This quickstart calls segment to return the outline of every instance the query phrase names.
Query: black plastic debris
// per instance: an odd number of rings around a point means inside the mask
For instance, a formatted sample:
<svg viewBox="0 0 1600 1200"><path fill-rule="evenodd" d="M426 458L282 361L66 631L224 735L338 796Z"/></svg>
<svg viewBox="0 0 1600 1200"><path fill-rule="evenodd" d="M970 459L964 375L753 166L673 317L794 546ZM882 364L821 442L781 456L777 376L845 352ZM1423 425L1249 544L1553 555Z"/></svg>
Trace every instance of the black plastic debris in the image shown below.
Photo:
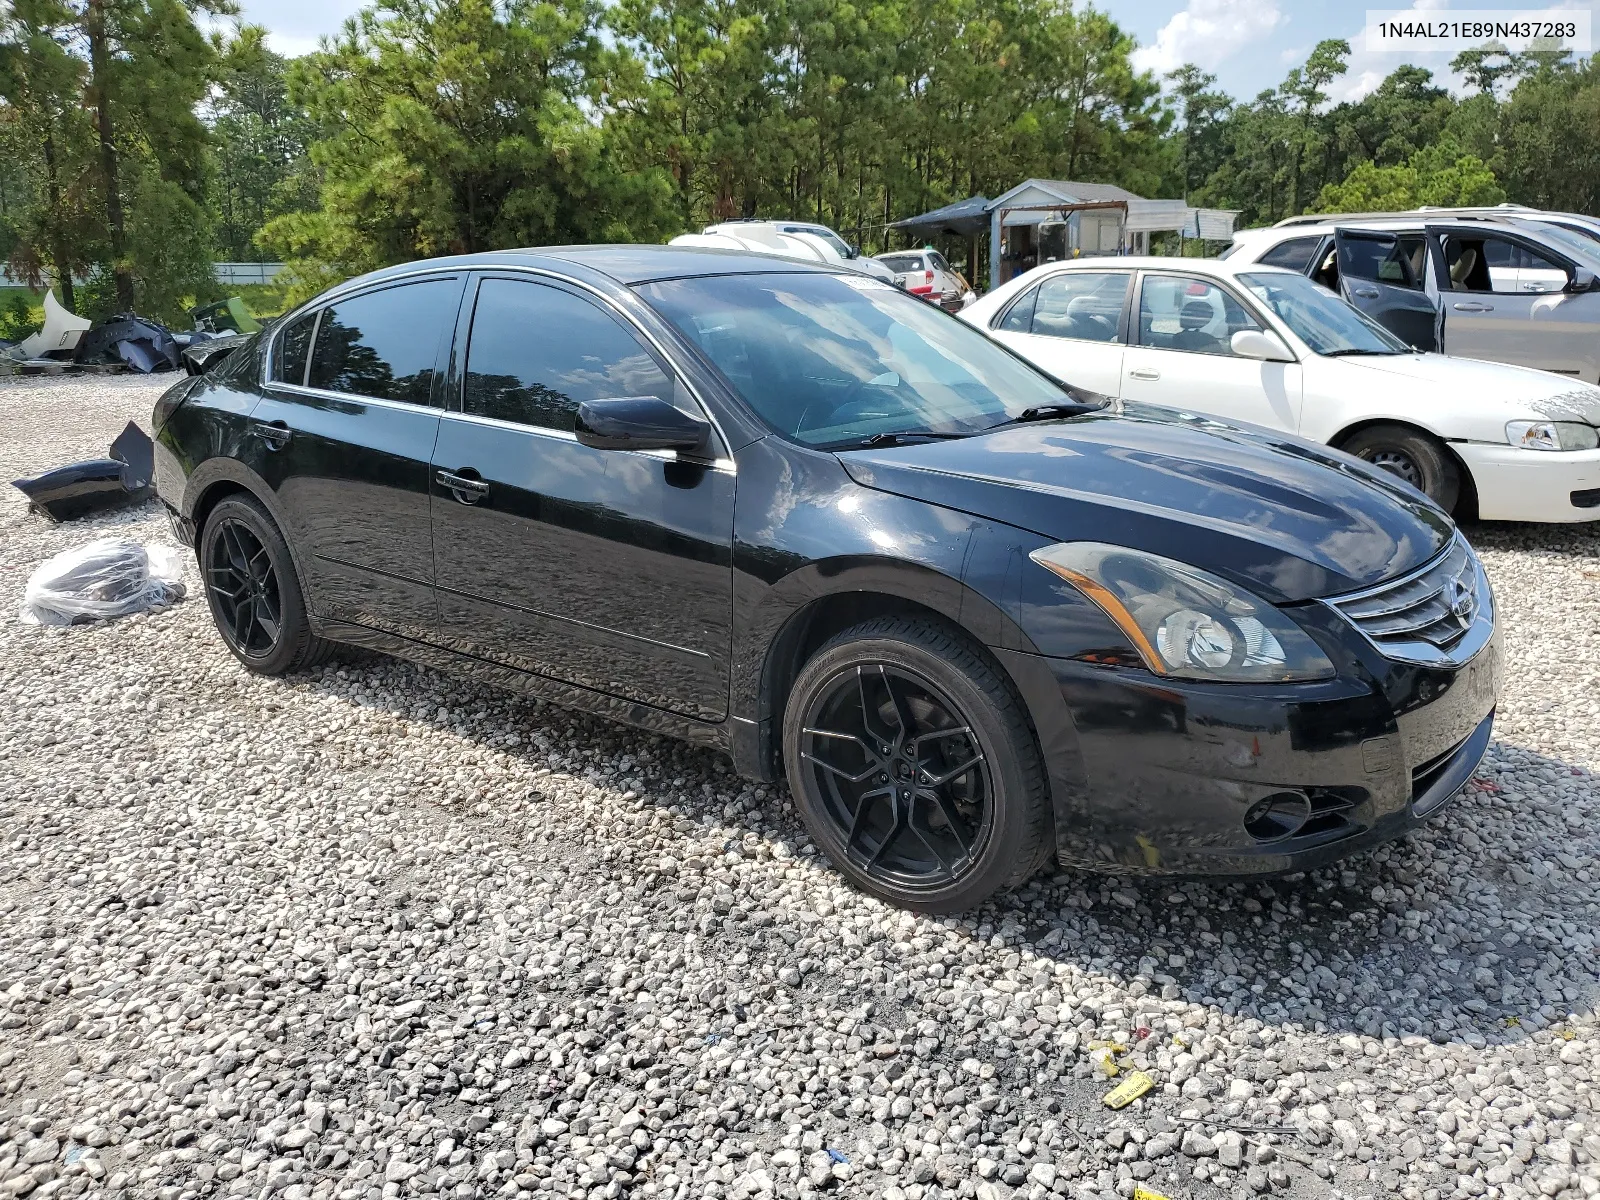
<svg viewBox="0 0 1600 1200"><path fill-rule="evenodd" d="M187 375L200 375L214 368L237 349L249 343L255 335L216 336L206 340L192 341L181 353L182 362Z"/></svg>
<svg viewBox="0 0 1600 1200"><path fill-rule="evenodd" d="M92 327L78 344L75 358L78 363L126 363L130 368L145 373L174 369L179 366L179 348L170 331L158 323L134 314L119 314Z"/></svg>
<svg viewBox="0 0 1600 1200"><path fill-rule="evenodd" d="M134 422L130 422L110 447L110 457L78 462L53 469L33 478L15 480L14 485L28 497L31 506L56 521L67 521L89 514L143 501L151 494L153 474L153 442Z"/></svg>

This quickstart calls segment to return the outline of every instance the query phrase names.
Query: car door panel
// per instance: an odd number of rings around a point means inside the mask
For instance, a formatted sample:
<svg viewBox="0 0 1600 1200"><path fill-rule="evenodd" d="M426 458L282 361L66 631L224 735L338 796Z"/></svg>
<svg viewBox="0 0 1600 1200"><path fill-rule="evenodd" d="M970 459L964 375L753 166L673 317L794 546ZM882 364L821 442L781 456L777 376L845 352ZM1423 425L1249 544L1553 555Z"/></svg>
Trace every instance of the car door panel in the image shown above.
<svg viewBox="0 0 1600 1200"><path fill-rule="evenodd" d="M1397 235L1384 232L1337 229L1334 238L1340 292L1348 302L1407 343L1423 351L1436 349L1437 310L1425 291L1420 280L1414 277L1407 256L1402 252Z"/></svg>
<svg viewBox="0 0 1600 1200"><path fill-rule="evenodd" d="M272 488L288 526L284 535L299 549L308 604L314 614L419 638L432 636L436 622L428 474L441 411L432 404L463 284L462 276L451 276L407 283L336 300L318 315L318 346L341 347L343 359L361 363L357 376L347 372L318 380L329 387L315 387L281 378L268 384L250 417L251 434L244 459ZM390 396L360 395L346 388L391 392Z"/></svg>
<svg viewBox="0 0 1600 1200"><path fill-rule="evenodd" d="M1271 362L1234 356L1227 342L1241 328L1262 328L1239 299L1210 280L1173 274L1147 273L1140 278L1132 343L1125 352L1121 392L1123 399L1200 412L1286 431L1299 427L1303 375L1298 363ZM1174 342L1191 348L1174 348Z"/></svg>
<svg viewBox="0 0 1600 1200"><path fill-rule="evenodd" d="M444 416L433 461L432 508L441 643L458 651L704 721L726 716L732 597L731 552L735 475L726 461L680 461L676 455L592 449L558 426L579 399L615 394L651 374L681 388L654 360L632 378L605 375L620 339L633 334L598 302L553 284L489 276L478 287L474 328L463 357L463 402ZM595 396L580 395L584 382L558 376L548 362L563 356L593 368ZM501 417L459 411L464 406L490 409ZM582 340L598 328L604 336L593 347ZM502 399L475 400L486 386ZM520 407L529 420L507 421ZM629 353L646 354L636 339ZM464 491L462 479L481 486ZM523 338L525 353L509 339Z"/></svg>
<svg viewBox="0 0 1600 1200"><path fill-rule="evenodd" d="M1109 396L1120 395L1125 335L1125 306L1131 272L1093 272L1063 271L1047 278L1012 305L991 330L991 335L1053 376L1075 386Z"/></svg>
<svg viewBox="0 0 1600 1200"><path fill-rule="evenodd" d="M1492 272L1486 272L1479 260L1504 259L1506 251L1525 254L1541 271L1553 265L1552 260L1536 253L1508 233L1434 228L1446 280L1451 289L1442 294L1443 350L1450 355L1512 364L1577 376L1593 383L1600 371L1600 338L1596 337L1600 306L1600 293L1570 293L1563 290L1527 291L1518 282L1502 291Z"/></svg>

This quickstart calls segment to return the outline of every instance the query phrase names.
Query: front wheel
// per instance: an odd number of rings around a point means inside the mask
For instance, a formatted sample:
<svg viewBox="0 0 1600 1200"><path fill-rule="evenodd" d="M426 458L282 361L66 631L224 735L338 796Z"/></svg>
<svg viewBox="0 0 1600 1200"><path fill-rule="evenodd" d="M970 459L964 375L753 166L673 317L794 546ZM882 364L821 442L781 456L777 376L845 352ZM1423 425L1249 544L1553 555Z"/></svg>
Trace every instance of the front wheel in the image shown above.
<svg viewBox="0 0 1600 1200"><path fill-rule="evenodd" d="M1379 424L1360 430L1345 441L1340 449L1398 476L1426 495L1448 513L1454 511L1460 494L1460 475L1455 462L1443 445L1430 435L1416 429L1396 424Z"/></svg>
<svg viewBox="0 0 1600 1200"><path fill-rule="evenodd" d="M967 910L1001 889L1017 885L1034 873L1052 849L1049 805L1042 761L1018 697L986 656L958 633L931 621L890 617L869 621L830 639L802 669L785 707L784 756L791 789L808 830L838 869L864 890L901 906L939 913Z"/></svg>

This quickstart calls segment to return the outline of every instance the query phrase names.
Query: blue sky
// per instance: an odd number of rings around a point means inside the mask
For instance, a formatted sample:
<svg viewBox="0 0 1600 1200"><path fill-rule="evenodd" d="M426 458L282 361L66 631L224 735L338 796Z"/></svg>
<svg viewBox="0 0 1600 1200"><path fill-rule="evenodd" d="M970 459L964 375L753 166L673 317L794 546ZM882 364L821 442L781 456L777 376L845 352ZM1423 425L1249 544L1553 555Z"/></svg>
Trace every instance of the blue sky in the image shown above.
<svg viewBox="0 0 1600 1200"><path fill-rule="evenodd" d="M1352 43L1351 71L1335 88L1335 99L1356 98L1371 90L1394 67L1411 60L1445 77L1450 53L1375 53L1367 51L1360 36L1368 3L1374 8L1403 9L1406 0L1141 0L1101 0L1097 5L1139 39L1139 65L1161 71L1190 60L1217 74L1220 86L1237 97L1248 98L1277 83L1321 38L1342 37ZM335 32L344 18L358 9L360 0L243 0L243 18L272 30L272 45L284 54L299 54L315 47L318 36ZM1594 11L1594 27L1600 35L1600 0L1413 0L1418 11L1454 8L1533 10L1573 8Z"/></svg>

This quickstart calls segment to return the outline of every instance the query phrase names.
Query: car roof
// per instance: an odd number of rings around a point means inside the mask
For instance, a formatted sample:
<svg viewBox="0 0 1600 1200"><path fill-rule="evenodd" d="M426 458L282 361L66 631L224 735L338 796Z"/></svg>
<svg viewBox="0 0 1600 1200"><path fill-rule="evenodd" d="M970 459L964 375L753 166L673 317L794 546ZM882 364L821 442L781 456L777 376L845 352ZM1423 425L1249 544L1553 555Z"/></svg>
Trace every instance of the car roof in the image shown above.
<svg viewBox="0 0 1600 1200"><path fill-rule="evenodd" d="M1047 263L1026 273L1031 276L1063 271L1152 270L1189 272L1214 276L1220 278L1230 278L1244 271L1251 273L1274 272L1298 274L1280 267L1254 263L1236 263L1230 260L1151 255L1135 256L1098 256Z"/></svg>
<svg viewBox="0 0 1600 1200"><path fill-rule="evenodd" d="M1356 228L1389 231L1404 231L1426 226L1482 231L1489 230L1518 231L1520 214L1491 214L1475 217L1420 212L1406 215L1329 214L1317 221L1305 220L1299 223L1280 223L1270 227L1238 231L1233 238L1237 242L1263 240L1277 241L1323 235L1337 228Z"/></svg>
<svg viewBox="0 0 1600 1200"><path fill-rule="evenodd" d="M338 285L332 292L428 270L493 269L497 267L539 267L580 280L600 276L624 286L675 278L767 273L840 273L841 269L820 261L812 263L771 254L730 249L640 244L612 244L536 247L417 260L375 271Z"/></svg>

